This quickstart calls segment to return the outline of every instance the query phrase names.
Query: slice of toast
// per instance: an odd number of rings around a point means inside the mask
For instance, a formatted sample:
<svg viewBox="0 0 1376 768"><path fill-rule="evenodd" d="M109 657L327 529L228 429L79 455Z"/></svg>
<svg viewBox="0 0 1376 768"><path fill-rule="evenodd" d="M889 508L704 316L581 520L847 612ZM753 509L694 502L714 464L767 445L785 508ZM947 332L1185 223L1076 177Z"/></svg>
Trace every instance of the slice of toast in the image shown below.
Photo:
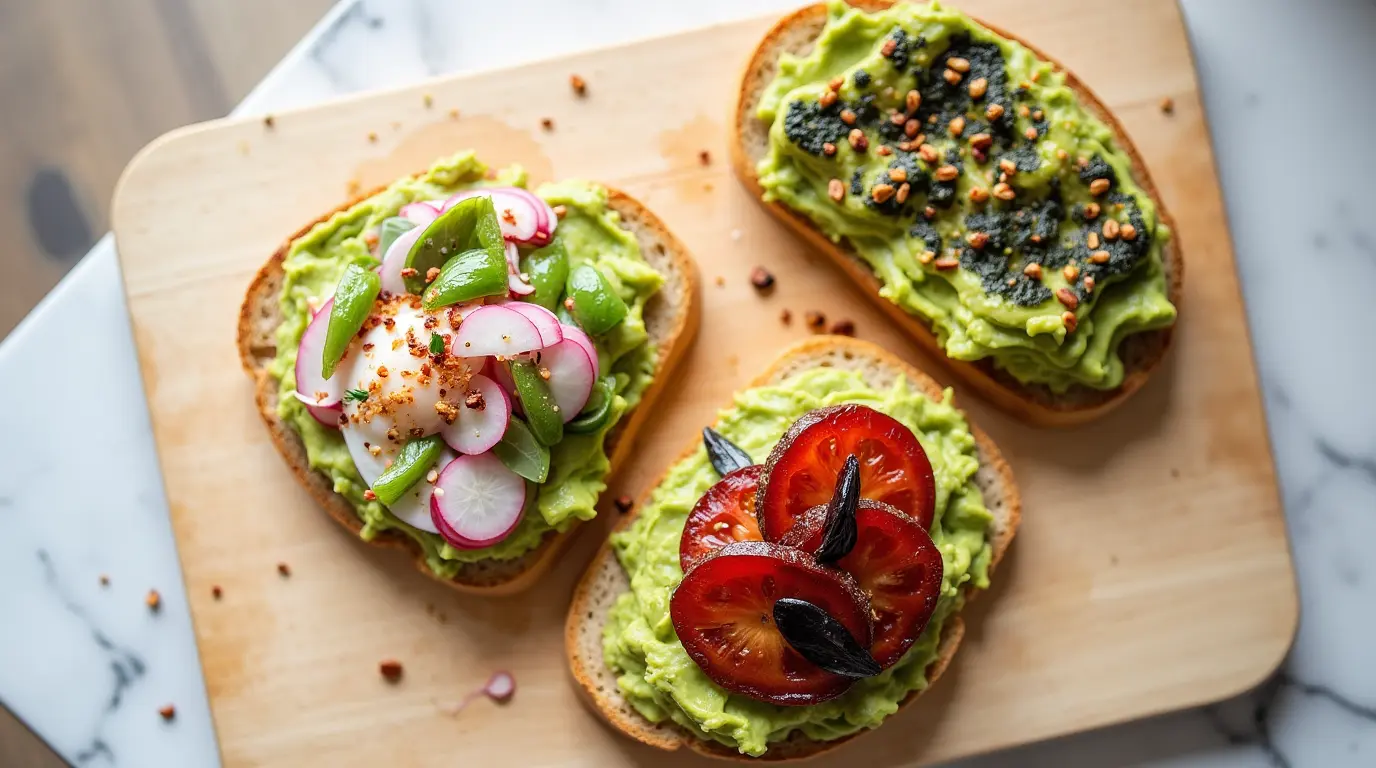
<svg viewBox="0 0 1376 768"><path fill-rule="evenodd" d="M574 594L566 622L565 641L570 669L585 701L615 729L640 742L665 750L690 749L705 755L725 758L778 761L804 759L835 748L868 731L862 731L831 741L814 741L796 730L785 740L772 743L761 758L751 758L717 742L705 741L670 722L655 725L642 716L622 698L615 675L604 663L602 633L608 612L620 594L629 590L629 580L608 543L604 543L582 578ZM806 340L786 350L771 366L746 386L753 387L776 383L796 373L824 366L859 371L871 387L889 388L898 376L904 376L916 391L932 399L940 399L943 389L934 380L875 344L846 337L824 336ZM1011 471L995 444L974 424L969 426L977 442L980 466L974 478L993 517L991 573L1010 545L1020 521L1021 499ZM926 670L929 686L939 678L951 660L964 634L963 619L957 614L944 623L938 657ZM683 456L691 455L699 447L699 438L694 437ZM636 515L630 513L618 525L618 530L629 525ZM906 706L918 697L921 691L911 693L900 706ZM639 510L649 496L648 490L635 509ZM970 587L965 596L971 599L977 591Z"/></svg>
<svg viewBox="0 0 1376 768"><path fill-rule="evenodd" d="M650 338L657 346L657 372L641 401L612 431L606 440L612 475L623 465L629 455L642 422L692 340L698 326L699 296L697 268L685 248L655 215L634 198L608 186L609 207L620 215L623 228L635 234L645 260L666 279L662 287L646 304L644 317ZM331 211L294 234L268 259L251 284L242 305L238 327L238 345L243 366L254 381L258 408L280 453L304 487L334 520L357 536L363 527L353 507L333 490L331 479L309 467L304 445L296 432L278 418L278 381L268 374L267 367L276 355L276 330L281 321L279 298L283 275L282 263L291 243L337 212ZM552 565L572 534L572 529L563 533L549 532L537 548L516 559L464 563L455 579L442 580L428 568L418 543L398 531L387 531L372 539L371 544L410 551L420 571L461 591L507 594L529 587ZM344 210L377 191L340 206Z"/></svg>
<svg viewBox="0 0 1376 768"><path fill-rule="evenodd" d="M845 271L865 295L870 296L889 318L933 355L944 360L956 375L1002 410L1038 426L1064 427L1091 421L1119 405L1140 388L1167 353L1173 328L1133 334L1124 339L1119 348L1126 370L1123 384L1109 391L1078 385L1059 395L1043 384L1024 384L993 364L991 359L969 362L949 359L928 323L879 295L880 283L873 272L844 240L835 244L807 218L777 201L764 204L778 218ZM731 147L734 168L739 178L758 198L764 194L756 170L759 161L768 153L769 125L756 118L760 97L777 72L781 54L806 55L825 26L828 8L822 3L798 10L779 21L764 37L746 65L736 105L735 132ZM1066 75L1066 84L1076 93L1081 103L1113 130L1116 143L1131 158L1135 182L1157 203L1160 220L1172 229L1173 236L1162 252L1169 300L1179 308L1184 270L1178 232L1135 146L1109 110L1089 88L1055 59L1015 36L981 21L993 33L1016 41ZM846 0L850 5L872 13L891 6L895 0Z"/></svg>

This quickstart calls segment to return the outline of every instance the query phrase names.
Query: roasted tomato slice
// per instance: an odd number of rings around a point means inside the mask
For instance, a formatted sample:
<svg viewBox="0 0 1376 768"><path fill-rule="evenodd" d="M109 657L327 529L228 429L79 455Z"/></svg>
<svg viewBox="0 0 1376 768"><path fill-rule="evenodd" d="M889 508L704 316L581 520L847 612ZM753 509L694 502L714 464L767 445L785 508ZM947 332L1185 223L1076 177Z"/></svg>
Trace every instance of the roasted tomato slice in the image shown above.
<svg viewBox="0 0 1376 768"><path fill-rule="evenodd" d="M932 523L935 498L933 470L926 454L913 432L895 419L866 406L851 404L813 410L795 422L770 454L758 494L756 507L764 540L779 542L800 515L831 498L840 472L848 455L855 454L860 462L860 497L884 502L916 519L925 530Z"/></svg>
<svg viewBox="0 0 1376 768"><path fill-rule="evenodd" d="M756 495L763 466L753 465L730 472L708 490L694 506L685 523L680 544L680 559L682 570L686 573L705 556L729 544L740 541L760 541L761 537L755 512Z"/></svg>
<svg viewBox="0 0 1376 768"><path fill-rule="evenodd" d="M891 666L902 657L922 633L937 606L941 590L944 566L940 552L925 528L910 517L883 503L861 499L856 513L857 537L855 548L833 565L852 575L869 599L873 612L874 638L870 648L871 655L884 668ZM824 505L808 511L779 543L809 553L815 552L823 538L826 509Z"/></svg>
<svg viewBox="0 0 1376 768"><path fill-rule="evenodd" d="M810 705L833 698L848 690L853 680L821 669L792 648L773 623L774 601L785 597L804 600L824 609L850 632L863 648L872 643L869 603L853 578L843 572L818 566L809 555L794 549L759 541L729 544L701 561L687 574L672 595L670 607L673 626L686 651L711 680L727 690L770 703L782 705Z"/></svg>

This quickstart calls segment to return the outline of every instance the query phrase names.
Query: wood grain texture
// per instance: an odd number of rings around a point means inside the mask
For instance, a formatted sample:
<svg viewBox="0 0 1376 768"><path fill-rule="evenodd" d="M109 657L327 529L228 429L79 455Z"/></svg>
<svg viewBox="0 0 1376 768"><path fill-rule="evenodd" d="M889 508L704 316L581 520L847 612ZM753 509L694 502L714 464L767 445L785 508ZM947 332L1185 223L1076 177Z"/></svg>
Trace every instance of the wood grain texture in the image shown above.
<svg viewBox="0 0 1376 768"><path fill-rule="evenodd" d="M523 161L537 180L582 176L618 185L656 210L698 259L705 287L701 333L632 465L616 479L605 498L643 491L694 432L785 344L806 335L805 310L853 320L859 333L933 373L941 371L828 265L770 217L731 176L724 150L738 70L770 18L502 72L451 79L277 117L274 127L232 120L180 131L151 145L127 170L112 208L144 378L222 749L228 765L450 763L457 757L563 765L678 764L695 758L658 756L613 734L580 705L563 667L561 623L573 583L611 520L588 526L547 580L519 599L490 600L452 594L343 535L299 490L262 431L233 349L236 306L253 272L282 237L358 188L370 188L456 149L475 147L493 162ZM965 8L1023 36L1073 67L1116 112L1150 166L1187 246L1186 317L1169 361L1129 404L1092 425L1054 433L1021 426L969 396L960 400L1008 456L1024 492L1024 525L991 593L971 606L965 645L939 686L864 744L865 759L878 767L944 760L1223 698L1254 685L1274 668L1289 647L1298 616L1295 587L1228 234L1182 21L1171 1L1086 5L1072 1L970 0ZM514 670L520 691L505 708L480 699L455 716L452 705L499 667ZM375 665L388 656L404 661L407 677L395 688L380 681ZM772 295L757 296L747 278L757 264L778 276ZM575 98L566 82L575 71L589 82L587 98ZM844 748L818 765L852 762L858 753ZM1099 33L1108 28L1134 30L1128 41ZM276 575L279 560L293 564L289 581ZM1157 108L1168 94L1177 106L1170 117ZM224 600L211 600L212 584L224 585Z"/></svg>

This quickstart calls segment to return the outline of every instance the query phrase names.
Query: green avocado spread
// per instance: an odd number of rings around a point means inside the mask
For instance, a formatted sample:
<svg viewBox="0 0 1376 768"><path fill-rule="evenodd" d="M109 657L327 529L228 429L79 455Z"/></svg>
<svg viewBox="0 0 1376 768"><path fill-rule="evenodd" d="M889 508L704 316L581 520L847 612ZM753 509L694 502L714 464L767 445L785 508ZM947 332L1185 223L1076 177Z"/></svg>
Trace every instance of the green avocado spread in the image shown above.
<svg viewBox="0 0 1376 768"><path fill-rule="evenodd" d="M1170 326L1177 314L1168 297L1162 254L1171 234L1159 217L1156 204L1132 176L1132 162L1107 125L1080 102L1063 74L1022 46L939 4L898 3L881 12L867 13L830 0L826 25L810 54L781 56L777 77L764 90L756 116L769 124L769 149L756 168L766 198L804 214L833 241L845 240L878 277L881 295L931 326L950 358L969 361L987 359L1020 381L1062 392L1075 385L1112 390L1125 378L1119 346L1128 335Z"/></svg>
<svg viewBox="0 0 1376 768"><path fill-rule="evenodd" d="M292 394L295 388L294 366L298 344L314 308L332 295L342 273L351 263L371 268L380 263L368 244L381 223L407 203L444 198L464 188L487 185L526 186L526 173L517 165L491 173L470 151L441 160L419 176L402 180L322 222L291 244L284 261L280 304L283 320L277 331L277 352L268 372L279 381L279 416L301 436L311 467L331 477L335 490L353 506L362 522L361 538L369 541L383 531L398 531L419 542L430 570L442 578L452 578L465 562L516 558L535 548L549 532L565 530L576 521L594 518L597 497L604 490L609 461L603 446L606 435L626 412L638 402L654 376L656 353L644 326L643 311L647 300L659 289L663 278L645 262L635 236L621 227L619 215L608 208L606 189L588 182L570 181L543 185L536 192L551 205L567 210L556 229L573 267L587 262L597 267L630 308L626 320L606 334L593 338L602 375L614 374L616 381L611 420L601 429L587 434L568 434L551 449L550 471L512 534L494 546L478 549L455 549L438 535L412 528L391 515L381 502L364 500L366 485L358 474L341 434L317 422Z"/></svg>
<svg viewBox="0 0 1376 768"><path fill-rule="evenodd" d="M921 637L897 664L875 677L862 679L839 698L811 706L783 707L728 693L710 681L685 651L672 626L669 606L671 593L683 577L678 549L686 517L700 496L718 479L703 449L674 465L630 526L610 539L616 555L629 576L631 590L620 595L610 612L603 635L605 661L617 675L621 694L638 712L655 723L670 720L702 738L714 740L755 757L796 729L816 740L829 740L879 725L910 693L926 687L926 667L936 659L942 625L962 607L964 587L987 588L991 549L988 535L992 519L974 479L978 466L976 443L962 414L953 407L949 389L937 403L914 391L902 377L882 391L868 386L858 372L821 368L799 373L778 384L746 390L736 395L733 407L721 412L716 429L759 461L765 458L790 425L809 410L844 403L862 403L890 415L912 429L931 459L936 481L936 505L931 534L944 559L944 579L937 609Z"/></svg>

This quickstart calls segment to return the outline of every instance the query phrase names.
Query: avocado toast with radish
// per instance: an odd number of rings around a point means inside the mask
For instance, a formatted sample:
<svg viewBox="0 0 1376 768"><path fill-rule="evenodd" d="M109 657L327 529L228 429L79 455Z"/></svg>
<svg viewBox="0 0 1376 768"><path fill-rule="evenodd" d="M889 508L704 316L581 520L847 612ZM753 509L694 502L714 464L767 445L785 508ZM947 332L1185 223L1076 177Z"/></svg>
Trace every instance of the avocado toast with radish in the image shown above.
<svg viewBox="0 0 1376 768"><path fill-rule="evenodd" d="M627 456L644 413L697 329L697 277L688 253L651 212L623 193L586 181L560 181L529 191L522 168L489 169L470 151L440 160L427 170L343 206L301 230L269 259L250 286L242 307L237 338L244 367L255 382L258 407L288 465L330 516L367 542L407 549L423 572L460 589L507 593L527 586L551 564L572 525L593 518L608 476Z"/></svg>
<svg viewBox="0 0 1376 768"><path fill-rule="evenodd" d="M712 756L782 760L811 757L876 727L931 686L947 667L963 636L962 607L989 584L990 575L1010 545L1020 520L1021 501L1011 471L992 441L955 408L950 390L873 344L842 337L818 337L791 348L747 387L646 495L594 559L575 592L566 625L566 651L572 673L587 703L614 728L640 742L665 750L689 749Z"/></svg>

